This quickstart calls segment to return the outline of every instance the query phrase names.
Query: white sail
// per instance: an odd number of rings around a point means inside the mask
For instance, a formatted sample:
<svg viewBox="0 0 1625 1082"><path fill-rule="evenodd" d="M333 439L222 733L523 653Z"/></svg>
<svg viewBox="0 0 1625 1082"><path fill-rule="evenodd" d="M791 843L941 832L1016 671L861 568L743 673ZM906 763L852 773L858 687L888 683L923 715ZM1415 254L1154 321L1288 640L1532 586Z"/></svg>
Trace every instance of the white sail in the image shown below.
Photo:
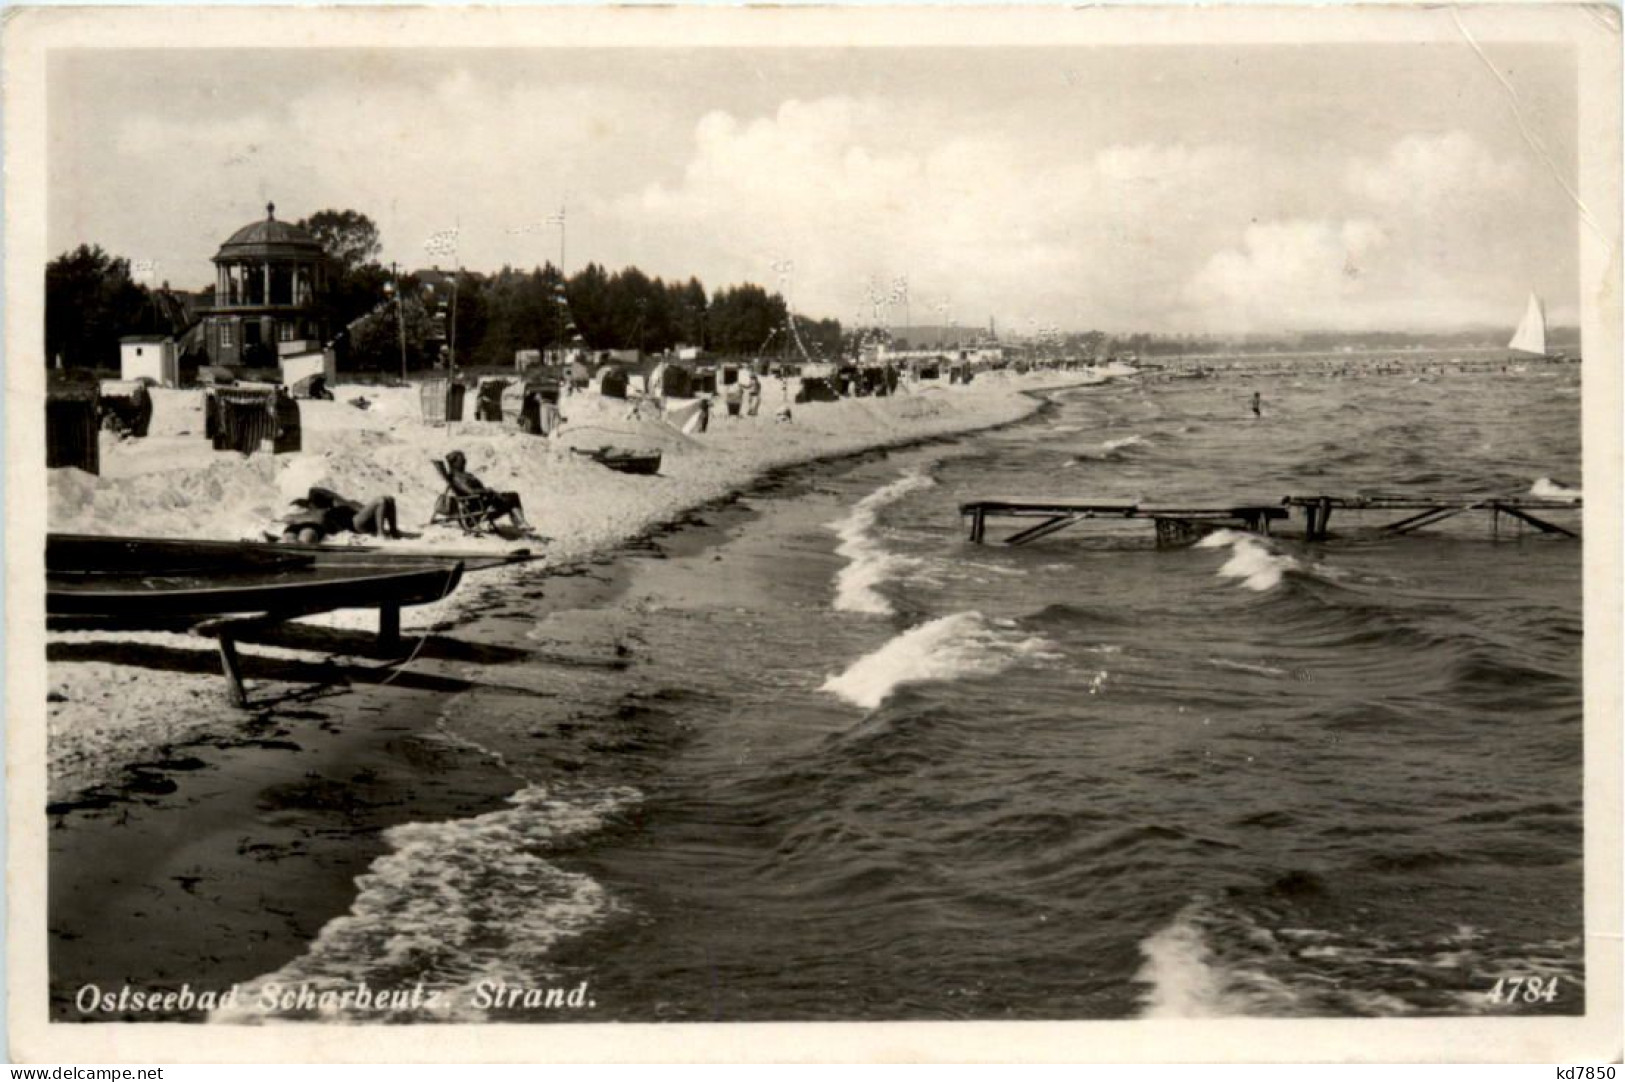
<svg viewBox="0 0 1625 1082"><path fill-rule="evenodd" d="M1546 322L1543 304L1539 297L1531 293L1526 312L1509 344L1510 349L1542 356L1546 355Z"/></svg>

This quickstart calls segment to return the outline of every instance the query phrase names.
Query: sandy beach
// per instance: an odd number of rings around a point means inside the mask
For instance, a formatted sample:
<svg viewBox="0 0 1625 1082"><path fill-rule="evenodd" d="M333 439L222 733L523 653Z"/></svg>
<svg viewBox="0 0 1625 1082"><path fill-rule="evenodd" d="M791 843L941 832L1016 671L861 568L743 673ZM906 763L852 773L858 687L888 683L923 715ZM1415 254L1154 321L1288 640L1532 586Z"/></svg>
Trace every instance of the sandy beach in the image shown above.
<svg viewBox="0 0 1625 1082"><path fill-rule="evenodd" d="M48 636L54 1018L86 1021L139 1015L84 1013L73 999L87 984L114 985L137 973L147 985L222 987L276 969L354 901L358 878L389 849L388 828L485 814L503 807L519 784L501 762L459 741L438 724L462 691L507 687L515 659L569 668L625 666L625 641L600 629L570 635L568 613L604 604L620 589L620 568L657 534L665 547L702 548L724 522L750 515L731 498L784 467L1007 424L1040 409L1043 390L1106 379L1092 372L984 378L968 387L796 407L793 422L718 418L704 435L684 436L661 424L625 420L625 403L579 396L570 401L568 427L551 439L517 435L493 425L460 424L450 432L420 423L412 390L367 388L365 411L345 401L303 403L304 451L278 457L213 453L201 438L200 392L159 392L153 435L143 441L108 442L99 479L58 470L50 481L54 530L223 538L258 536L310 485L398 499L405 547L503 550L534 540L466 537L444 526L424 529L437 489L427 459L461 448L489 485L520 490L546 543L542 560L470 576L451 599L402 614L413 658L404 666L373 646L372 612L337 613L275 628L242 645L250 706L229 707L211 644L181 634L66 632ZM570 452L608 442L666 450L660 477L615 474ZM566 633L541 644L525 633L550 612ZM547 687L512 687L516 695L549 695ZM180 1009L163 1017L198 1018L203 1012Z"/></svg>
<svg viewBox="0 0 1625 1082"><path fill-rule="evenodd" d="M515 582L578 563L729 495L778 468L1009 423L1039 408L1031 392L1110 378L1104 370L985 375L967 386L929 380L895 396L794 405L790 423L775 421L773 413L794 397L795 382L767 381L760 417L726 418L719 410L705 434L686 435L664 421L633 418L627 402L582 392L565 398L563 428L545 439L480 421L433 427L422 422L416 388L337 387L335 401L301 401L302 450L278 456L214 452L203 437L202 391L156 390L152 428L145 439L120 441L104 433L101 476L56 469L49 479L48 519L54 532L260 540L311 486L322 486L358 499L394 496L407 540L388 543L410 550L507 551L524 547L543 554L540 561L474 576L446 602L404 610L404 631L444 628L490 608ZM126 765L156 756L168 745L238 730L244 715L223 705L217 655L208 641L167 633L61 632L48 637L50 796L59 802L116 779ZM413 679L377 657L363 658L376 613L352 610L311 618L242 648L251 704L275 703L310 693L310 686L383 680L398 685ZM468 456L469 469L494 489L518 491L543 542L514 535L470 538L448 525L426 526L442 486L430 462L458 448ZM608 445L662 450L664 457L658 477L621 475L572 452ZM376 540L347 534L353 544Z"/></svg>

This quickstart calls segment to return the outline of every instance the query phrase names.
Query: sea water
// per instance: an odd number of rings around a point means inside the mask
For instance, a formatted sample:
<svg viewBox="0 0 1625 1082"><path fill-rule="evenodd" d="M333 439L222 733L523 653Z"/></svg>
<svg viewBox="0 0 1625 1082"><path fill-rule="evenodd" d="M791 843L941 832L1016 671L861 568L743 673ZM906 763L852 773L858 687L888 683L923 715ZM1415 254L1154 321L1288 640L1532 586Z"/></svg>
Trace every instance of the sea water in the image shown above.
<svg viewBox="0 0 1625 1082"><path fill-rule="evenodd" d="M702 541L633 561L614 604L538 616L526 631L533 672L447 701L441 727L513 773L511 805L478 818L395 827L347 913L270 980L388 987L423 981L444 995L396 1017L460 1020L733 1020L1431 1015L1583 1012L1581 545L1471 514L1415 536L1376 537L1382 517L1333 514L1339 538L1321 545L1223 530L1186 547L1157 549L1150 522L1095 520L1026 547L968 544L956 508L967 499L1031 496L1196 504L1276 503L1284 494L1423 493L1573 497L1580 493L1577 371L1411 377L1121 382L1059 393L1035 419L997 431L783 475L697 528ZM489 985L588 989L577 1009L482 1006ZM615 666L557 664L561 656L615 657ZM1513 979L1540 994L1508 1002Z"/></svg>

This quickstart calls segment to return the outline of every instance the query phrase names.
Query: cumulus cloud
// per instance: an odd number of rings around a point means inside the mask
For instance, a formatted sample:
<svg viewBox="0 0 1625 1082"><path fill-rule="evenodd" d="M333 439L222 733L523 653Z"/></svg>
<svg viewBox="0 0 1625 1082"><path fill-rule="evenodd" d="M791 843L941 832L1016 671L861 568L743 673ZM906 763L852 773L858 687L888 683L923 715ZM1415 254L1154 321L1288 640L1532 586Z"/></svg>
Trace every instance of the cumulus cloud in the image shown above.
<svg viewBox="0 0 1625 1082"><path fill-rule="evenodd" d="M379 73L373 56L260 95L177 69L172 87L130 74L111 83L120 93L65 95L64 102L131 97L128 107L79 111L52 128L51 231L56 250L91 240L131 257L161 260L183 284L209 281L207 259L221 239L273 199L288 219L333 206L368 212L382 228L386 259L424 263L423 239L457 223L465 266L533 265L559 256L559 235L547 218L568 202L570 264L636 265L664 277L697 275L712 288L744 280L785 285L799 311L851 321L873 319L870 291L907 276L912 320L1102 328L1186 330L1449 324L1503 316L1535 283L1573 283L1572 205L1472 101L1416 106L1416 130L1336 127L1325 122L1312 87L1279 105L1200 100L1147 79L1139 99L1038 100L1005 80L956 95L952 84L850 78L844 67L787 87L689 79L693 57L630 71L583 65L564 73L466 59ZM1378 86L1370 91L1371 112L1411 99ZM970 78L956 68L940 68L934 79Z"/></svg>
<svg viewBox="0 0 1625 1082"><path fill-rule="evenodd" d="M689 237L688 251L700 248L744 277L781 258L794 258L797 304L848 318L871 318L866 283L908 276L915 320L939 318L948 310L962 322L980 323L990 311L1012 320L1097 321L1110 309L1139 316L1164 303L1142 289L1147 277L1189 258L1177 238L1205 212L1194 193L1234 187L1244 154L1228 148L1146 144L1085 148L1074 154L1038 154L1031 146L992 131L959 131L953 119L899 108L893 103L836 96L808 102L786 101L771 115L745 120L716 111L694 128L693 153L678 184L655 184L605 206L606 212L642 236Z"/></svg>
<svg viewBox="0 0 1625 1082"><path fill-rule="evenodd" d="M1328 313L1340 305L1358 302L1368 290L1368 280L1361 268L1387 241L1383 229L1371 220L1352 220L1339 223L1324 221L1282 221L1251 225L1245 230L1240 247L1216 252L1188 284L1184 299L1193 308L1206 315L1210 326L1230 330L1252 330L1271 326L1310 327L1327 325Z"/></svg>
<svg viewBox="0 0 1625 1082"><path fill-rule="evenodd" d="M1350 193L1384 206L1419 209L1430 214L1453 205L1476 209L1486 201L1517 193L1525 178L1523 169L1516 163L1498 160L1466 133L1454 131L1437 134L1412 134L1399 139L1380 159L1356 158L1349 170L1346 183Z"/></svg>

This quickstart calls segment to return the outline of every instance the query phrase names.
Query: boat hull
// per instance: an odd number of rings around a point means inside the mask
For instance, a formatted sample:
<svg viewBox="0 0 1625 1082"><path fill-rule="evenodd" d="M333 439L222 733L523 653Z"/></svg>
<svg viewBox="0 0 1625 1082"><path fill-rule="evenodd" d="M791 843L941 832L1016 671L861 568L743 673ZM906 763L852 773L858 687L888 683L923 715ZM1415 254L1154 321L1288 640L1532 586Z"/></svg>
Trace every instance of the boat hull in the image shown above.
<svg viewBox="0 0 1625 1082"><path fill-rule="evenodd" d="M345 551L250 543L181 541L54 534L47 540L46 611L48 616L105 618L128 624L167 624L179 620L245 613L312 613L344 608L402 607L436 601L452 592L460 581L464 564L453 560L398 559L374 550Z"/></svg>

